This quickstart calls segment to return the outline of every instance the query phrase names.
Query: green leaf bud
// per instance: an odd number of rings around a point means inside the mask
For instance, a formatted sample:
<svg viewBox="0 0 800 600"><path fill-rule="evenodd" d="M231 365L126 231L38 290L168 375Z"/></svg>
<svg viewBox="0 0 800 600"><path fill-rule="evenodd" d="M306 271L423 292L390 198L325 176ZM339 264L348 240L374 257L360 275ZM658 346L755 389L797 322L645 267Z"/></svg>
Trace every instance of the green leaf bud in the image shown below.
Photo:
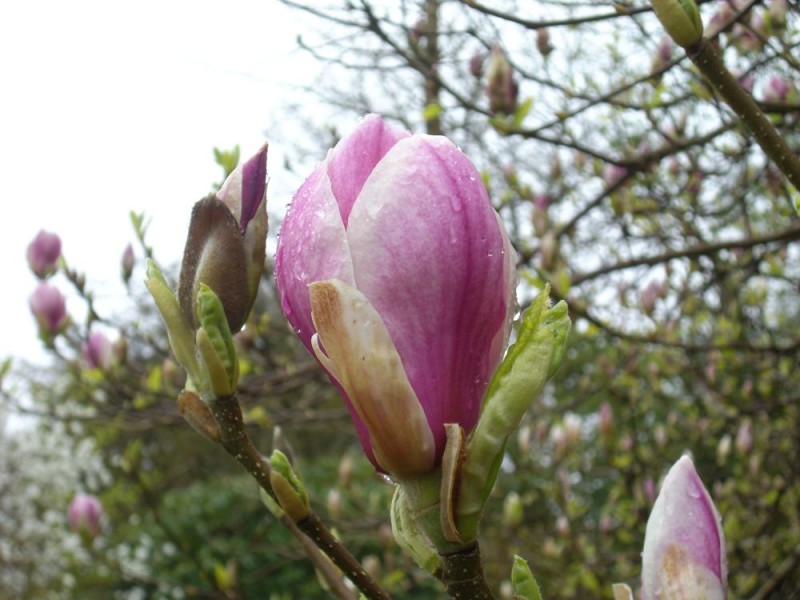
<svg viewBox="0 0 800 600"><path fill-rule="evenodd" d="M698 9L694 0L651 0L651 4L659 20L670 37L680 46L688 48L701 41L703 34L703 23Z"/></svg>

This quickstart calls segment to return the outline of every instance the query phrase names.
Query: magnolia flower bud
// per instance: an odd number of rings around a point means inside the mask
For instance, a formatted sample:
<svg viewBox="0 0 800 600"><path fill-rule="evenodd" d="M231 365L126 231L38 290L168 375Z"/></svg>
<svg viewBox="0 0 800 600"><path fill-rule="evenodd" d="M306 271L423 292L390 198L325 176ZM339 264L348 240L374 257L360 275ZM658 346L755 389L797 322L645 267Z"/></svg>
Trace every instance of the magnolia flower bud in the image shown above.
<svg viewBox="0 0 800 600"><path fill-rule="evenodd" d="M504 114L509 115L514 113L517 107L518 87L514 77L513 69L505 54L499 47L494 47L491 53L487 73L487 85L486 89L489 101L489 109L492 114Z"/></svg>
<svg viewBox="0 0 800 600"><path fill-rule="evenodd" d="M100 532L103 509L101 502L95 496L79 493L74 498L69 506L67 515L70 527L75 531L91 538L96 537Z"/></svg>
<svg viewBox="0 0 800 600"><path fill-rule="evenodd" d="M763 91L763 97L764 101L772 103L785 103L793 88L793 85L786 78L776 75L772 75L769 79Z"/></svg>
<svg viewBox="0 0 800 600"><path fill-rule="evenodd" d="M753 447L752 421L748 418L742 419L742 421L736 435L735 445L738 452L743 455L747 455L752 451Z"/></svg>
<svg viewBox="0 0 800 600"><path fill-rule="evenodd" d="M206 284L221 301L231 332L236 333L243 325L255 300L264 263L267 226L266 203L266 145L254 157L238 167L229 175L216 196L212 195L196 203L193 209L181 270L178 296L184 316L189 323L197 325L196 298L201 284Z"/></svg>
<svg viewBox="0 0 800 600"><path fill-rule="evenodd" d="M542 56L547 57L552 52L554 48L550 41L549 32L547 28L539 28L536 32L536 47Z"/></svg>
<svg viewBox="0 0 800 600"><path fill-rule="evenodd" d="M109 370L113 364L114 356L113 346L105 334L98 330L94 330L89 333L86 341L82 345L81 350L82 356L88 367L92 369L99 369L103 371Z"/></svg>
<svg viewBox="0 0 800 600"><path fill-rule="evenodd" d="M485 57L484 53L480 51L476 51L470 59L469 64L469 71L472 76L476 79L480 79L483 74Z"/></svg>
<svg viewBox="0 0 800 600"><path fill-rule="evenodd" d="M665 479L647 524L642 560L642 600L692 600L702 598L706 600L724 600L726 596L727 565L721 519L690 458L684 455L672 468Z"/></svg>
<svg viewBox="0 0 800 600"><path fill-rule="evenodd" d="M367 457L379 470L400 477L431 472L440 462L444 451L446 423L458 424L468 432L475 426L486 387L503 354L514 310L516 277L514 252L476 169L452 142L441 136L413 135L390 126L377 116L369 116L328 154L299 190L281 229L275 267L281 306L298 335L337 384L350 411ZM424 293L419 293L420 277L426 281Z"/></svg>
<svg viewBox="0 0 800 600"><path fill-rule="evenodd" d="M132 246L129 242L126 246L122 254L121 261L121 271L123 283L128 284L132 275L135 262L135 258Z"/></svg>
<svg viewBox="0 0 800 600"><path fill-rule="evenodd" d="M608 402L604 402L601 406L598 412L598 428L601 435L605 438L610 438L614 432L614 419L613 410L611 406Z"/></svg>
<svg viewBox="0 0 800 600"><path fill-rule="evenodd" d="M46 283L42 282L37 287L29 299L29 306L38 323L40 334L46 339L50 339L63 331L68 321L65 298L57 288Z"/></svg>
<svg viewBox="0 0 800 600"><path fill-rule="evenodd" d="M61 254L61 242L58 235L41 230L30 243L27 248L27 258L31 271L41 279L43 279L56 272Z"/></svg>

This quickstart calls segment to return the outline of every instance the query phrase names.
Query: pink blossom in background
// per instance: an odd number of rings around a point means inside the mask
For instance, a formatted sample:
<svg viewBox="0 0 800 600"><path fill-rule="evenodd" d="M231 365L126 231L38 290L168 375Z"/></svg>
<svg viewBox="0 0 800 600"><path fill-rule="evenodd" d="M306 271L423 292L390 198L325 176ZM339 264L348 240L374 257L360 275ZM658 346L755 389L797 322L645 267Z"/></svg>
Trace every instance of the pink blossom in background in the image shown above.
<svg viewBox="0 0 800 600"><path fill-rule="evenodd" d="M684 455L675 464L665 478L647 524L642 560L642 600L724 600L727 595L727 564L721 519L710 496L699 477L690 458Z"/></svg>
<svg viewBox="0 0 800 600"><path fill-rule="evenodd" d="M27 258L30 269L38 277L42 279L56 272L61 254L61 241L58 235L41 230L30 243L27 248Z"/></svg>
<svg viewBox="0 0 800 600"><path fill-rule="evenodd" d="M29 308L36 319L41 333L47 336L57 335L66 326L67 320L66 303L64 295L54 286L42 281L37 287L29 299Z"/></svg>
<svg viewBox="0 0 800 600"><path fill-rule="evenodd" d="M112 344L105 334L100 331L94 330L89 333L86 341L82 345L82 356L88 367L105 371L111 368L113 363L114 355Z"/></svg>
<svg viewBox="0 0 800 600"><path fill-rule="evenodd" d="M97 497L88 494L78 493L72 501L68 509L68 522L73 531L86 534L94 538L100 532L103 509L101 502Z"/></svg>

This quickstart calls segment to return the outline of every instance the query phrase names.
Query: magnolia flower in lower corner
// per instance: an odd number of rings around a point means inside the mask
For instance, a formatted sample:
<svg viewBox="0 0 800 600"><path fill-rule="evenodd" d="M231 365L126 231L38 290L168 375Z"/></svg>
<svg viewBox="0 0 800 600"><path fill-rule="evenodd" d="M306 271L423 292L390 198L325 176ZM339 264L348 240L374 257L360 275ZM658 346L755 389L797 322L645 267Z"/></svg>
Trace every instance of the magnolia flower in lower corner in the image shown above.
<svg viewBox="0 0 800 600"><path fill-rule="evenodd" d="M642 561L642 600L725 600L727 587L727 565L724 539L720 517L689 456L683 456L673 466L666 477L647 524Z"/></svg>
<svg viewBox="0 0 800 600"><path fill-rule="evenodd" d="M100 533L101 523L103 508L99 499L92 495L79 493L75 495L68 509L68 521L70 526L74 531L94 537Z"/></svg>

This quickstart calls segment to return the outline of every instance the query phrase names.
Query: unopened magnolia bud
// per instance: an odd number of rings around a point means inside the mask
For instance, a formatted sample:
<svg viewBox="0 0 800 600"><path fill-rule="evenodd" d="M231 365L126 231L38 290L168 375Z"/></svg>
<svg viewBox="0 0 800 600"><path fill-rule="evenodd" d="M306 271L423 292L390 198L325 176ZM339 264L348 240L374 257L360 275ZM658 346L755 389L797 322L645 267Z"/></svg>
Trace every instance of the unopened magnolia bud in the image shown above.
<svg viewBox="0 0 800 600"><path fill-rule="evenodd" d="M614 429L614 419L612 407L608 402L605 402L600 408L598 412L598 429L601 435L605 438L609 438L613 435Z"/></svg>
<svg viewBox="0 0 800 600"><path fill-rule="evenodd" d="M29 299L29 307L37 321L42 338L49 341L66 328L68 321L65 298L57 288L42 281Z"/></svg>
<svg viewBox="0 0 800 600"><path fill-rule="evenodd" d="M656 498L656 491L655 484L652 478L648 476L645 479L643 483L643 488L644 494L648 504L653 504Z"/></svg>
<svg viewBox="0 0 800 600"><path fill-rule="evenodd" d="M135 258L132 246L129 242L122 253L121 262L121 273L124 284L128 284L132 274L135 262Z"/></svg>
<svg viewBox="0 0 800 600"><path fill-rule="evenodd" d="M486 89L489 101L489 109L492 114L502 114L509 115L514 113L517 107L518 87L514 77L513 69L505 54L499 47L494 47L491 53L487 74L487 85Z"/></svg>
<svg viewBox="0 0 800 600"><path fill-rule="evenodd" d="M483 74L484 65L485 57L482 51L476 51L470 59L469 64L469 70L471 75L476 79L480 79Z"/></svg>
<svg viewBox="0 0 800 600"><path fill-rule="evenodd" d="M666 477L647 524L644 547L642 554L642 600L716 599L721 600L727 597L727 565L721 519L690 458L683 456L672 468Z"/></svg>
<svg viewBox="0 0 800 600"><path fill-rule="evenodd" d="M738 452L743 455L747 455L752 451L753 447L752 422L749 418L745 418L741 423L736 436L735 444Z"/></svg>
<svg viewBox="0 0 800 600"><path fill-rule="evenodd" d="M768 13L771 27L777 30L783 29L786 25L786 19L789 9L787 0L771 0Z"/></svg>
<svg viewBox="0 0 800 600"><path fill-rule="evenodd" d="M27 258L30 269L38 278L43 279L54 273L58 267L58 262L61 256L61 241L58 235L41 230L30 243L27 248Z"/></svg>
<svg viewBox="0 0 800 600"><path fill-rule="evenodd" d="M86 340L82 345L81 352L86 365L91 369L98 369L104 371L109 370L113 364L114 358L113 348L110 341L102 331L94 330L89 333Z"/></svg>
<svg viewBox="0 0 800 600"><path fill-rule="evenodd" d="M547 57L551 53L554 48L550 41L549 33L547 28L539 28L536 33L536 43L537 49L543 57Z"/></svg>
<svg viewBox="0 0 800 600"><path fill-rule="evenodd" d="M71 528L75 531L90 538L94 538L100 533L103 508L99 499L92 495L79 493L75 496L70 505L68 511L68 520Z"/></svg>

